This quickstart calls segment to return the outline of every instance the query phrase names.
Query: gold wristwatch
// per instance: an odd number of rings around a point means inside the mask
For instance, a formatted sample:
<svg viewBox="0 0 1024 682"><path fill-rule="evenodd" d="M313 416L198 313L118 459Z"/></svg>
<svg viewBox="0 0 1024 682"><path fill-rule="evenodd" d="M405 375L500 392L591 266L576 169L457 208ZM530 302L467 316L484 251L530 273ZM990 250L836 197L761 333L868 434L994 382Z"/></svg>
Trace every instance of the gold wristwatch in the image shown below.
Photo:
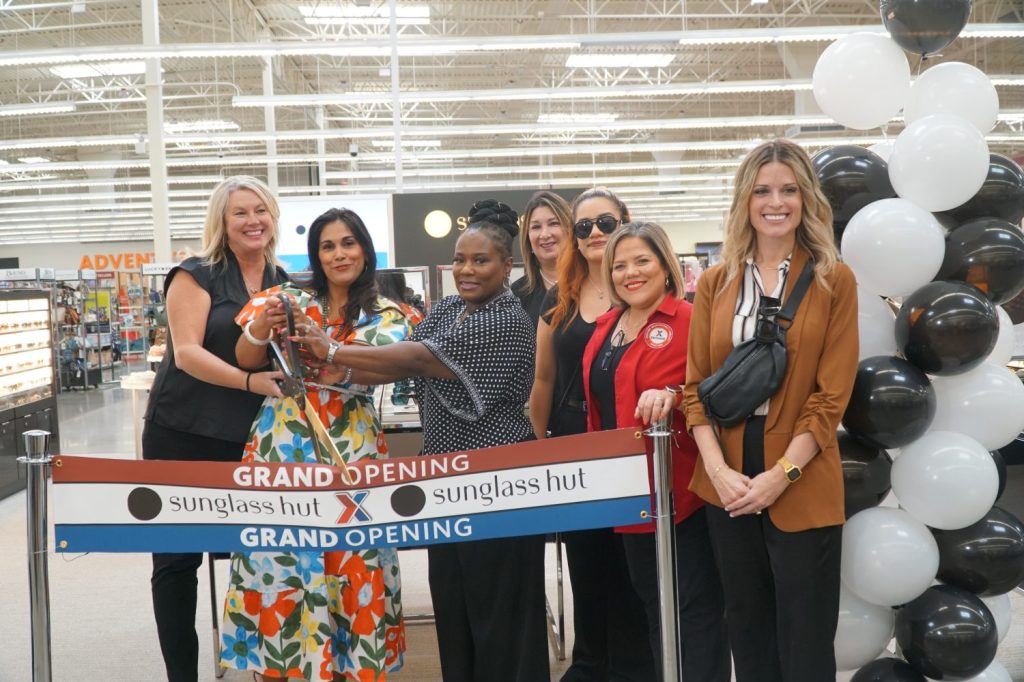
<svg viewBox="0 0 1024 682"><path fill-rule="evenodd" d="M802 472L800 468L784 457L780 457L777 461L782 468L785 476L788 482L792 483L800 479Z"/></svg>

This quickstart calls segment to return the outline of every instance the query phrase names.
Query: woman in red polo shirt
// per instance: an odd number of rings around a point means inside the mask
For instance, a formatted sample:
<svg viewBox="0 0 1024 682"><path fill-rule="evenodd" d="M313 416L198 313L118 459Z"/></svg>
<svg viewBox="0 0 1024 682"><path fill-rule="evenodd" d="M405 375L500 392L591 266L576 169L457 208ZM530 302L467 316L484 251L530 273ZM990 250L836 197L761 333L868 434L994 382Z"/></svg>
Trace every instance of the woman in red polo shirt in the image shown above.
<svg viewBox="0 0 1024 682"><path fill-rule="evenodd" d="M686 350L691 307L683 298L685 281L666 234L659 226L649 223L628 223L610 236L601 272L615 307L596 319L597 326L584 354L582 374L588 407L588 428L592 431L641 426L672 413L673 488L675 500L676 571L680 670L683 679L705 682L729 682L730 660L726 636L722 590L715 566L702 501L687 488L697 459L697 446L687 434L682 411L676 410L686 374ZM633 586L643 602L648 619L648 633L655 660L660 660L660 633L658 589L653 522L619 529ZM651 470L651 444L648 438L648 463Z"/></svg>

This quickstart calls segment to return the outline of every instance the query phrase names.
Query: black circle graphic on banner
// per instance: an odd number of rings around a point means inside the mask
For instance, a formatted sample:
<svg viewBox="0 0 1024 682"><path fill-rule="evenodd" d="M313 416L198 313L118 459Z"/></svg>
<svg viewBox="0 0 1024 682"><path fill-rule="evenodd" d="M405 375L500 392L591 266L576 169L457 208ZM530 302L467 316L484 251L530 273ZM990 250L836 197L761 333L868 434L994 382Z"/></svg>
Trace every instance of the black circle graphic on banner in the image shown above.
<svg viewBox="0 0 1024 682"><path fill-rule="evenodd" d="M425 492L419 486L413 485L406 485L397 489L392 493L391 500L391 505L394 511L399 515L405 517L410 517L416 515L424 508L426 500Z"/></svg>
<svg viewBox="0 0 1024 682"><path fill-rule="evenodd" d="M131 491L128 497L128 509L132 516L139 520L144 521L152 520L159 514L162 508L162 501L160 497L154 490L144 487L138 487Z"/></svg>

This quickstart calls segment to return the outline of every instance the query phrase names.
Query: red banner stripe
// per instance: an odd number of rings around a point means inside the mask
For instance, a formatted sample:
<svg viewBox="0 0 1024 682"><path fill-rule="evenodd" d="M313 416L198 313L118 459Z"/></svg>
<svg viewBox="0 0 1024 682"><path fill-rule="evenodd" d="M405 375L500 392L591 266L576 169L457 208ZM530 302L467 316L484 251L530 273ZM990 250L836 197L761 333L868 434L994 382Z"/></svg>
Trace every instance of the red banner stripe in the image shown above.
<svg viewBox="0 0 1024 682"><path fill-rule="evenodd" d="M334 467L312 464L253 464L154 460L138 461L61 455L54 459L53 483L129 483L241 489L271 489L314 490L368 488L453 475L484 472L548 464L603 459L645 453L644 441L635 429L620 429L539 440L478 450L423 457L365 460L349 465L356 482L351 486L345 485Z"/></svg>

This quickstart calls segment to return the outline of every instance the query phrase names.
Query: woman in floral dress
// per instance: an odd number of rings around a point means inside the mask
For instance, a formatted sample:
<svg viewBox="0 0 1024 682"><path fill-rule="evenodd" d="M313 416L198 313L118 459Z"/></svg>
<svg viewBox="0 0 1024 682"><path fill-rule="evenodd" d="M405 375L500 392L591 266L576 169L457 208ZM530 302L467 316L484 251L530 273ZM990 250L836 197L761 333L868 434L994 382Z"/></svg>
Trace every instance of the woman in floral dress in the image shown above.
<svg viewBox="0 0 1024 682"><path fill-rule="evenodd" d="M405 641L401 604L400 576L396 550L389 548L360 551L233 553L222 631L221 664L225 667L254 671L263 678L296 678L308 680L382 680L401 667ZM242 367L255 367L266 363L266 342L284 318L277 294L283 291L294 299L299 310L339 343L380 346L406 339L411 326L396 303L378 296L374 282L376 266L373 244L361 218L347 209L331 209L310 226L309 249L313 279L309 292L288 285L257 293L235 320L246 330L236 350ZM306 381L306 397L347 462L387 457L387 449L368 383L376 383L371 373L329 368L306 373L319 375ZM294 398L267 398L251 429L243 461L322 463L311 427Z"/></svg>

